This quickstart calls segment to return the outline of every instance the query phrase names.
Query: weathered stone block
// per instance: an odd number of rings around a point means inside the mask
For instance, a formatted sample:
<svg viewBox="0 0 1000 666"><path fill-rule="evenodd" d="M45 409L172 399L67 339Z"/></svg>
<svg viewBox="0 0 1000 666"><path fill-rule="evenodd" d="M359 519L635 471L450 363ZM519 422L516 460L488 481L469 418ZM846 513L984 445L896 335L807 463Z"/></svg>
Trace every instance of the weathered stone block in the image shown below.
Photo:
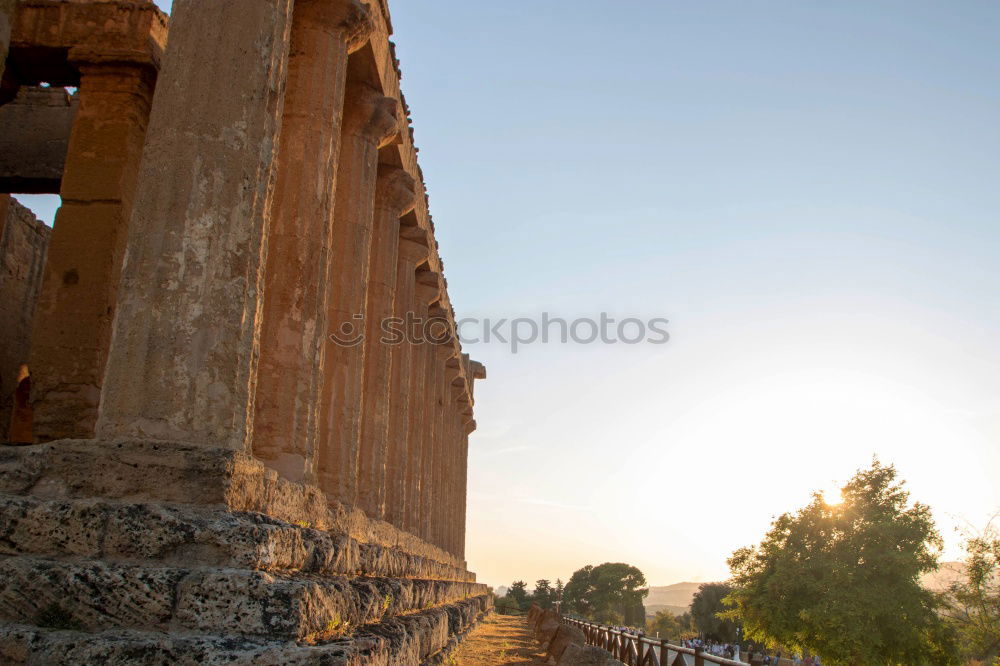
<svg viewBox="0 0 1000 666"><path fill-rule="evenodd" d="M532 603L527 614L526 619L533 632L537 624L538 619L542 611L541 607L535 603Z"/></svg>
<svg viewBox="0 0 1000 666"><path fill-rule="evenodd" d="M16 557L0 561L0 619L6 622L45 625L48 614L61 617L65 625L92 631L127 629L154 631L182 630L215 635L230 635L302 641L312 643L350 634L363 625L375 624L389 617L459 602L482 592L481 586L458 582L333 576L281 575L245 570L192 567L143 566L96 561L60 561L29 557ZM450 620L455 628L463 624L463 617Z"/></svg>
<svg viewBox="0 0 1000 666"><path fill-rule="evenodd" d="M557 663L560 666L614 666L620 663L616 660L606 651L593 646L582 646L570 644L565 650Z"/></svg>
<svg viewBox="0 0 1000 666"><path fill-rule="evenodd" d="M137 664L161 666L196 666L246 665L263 666L397 666L403 664L435 663L433 657L449 646L449 612L455 607L471 624L489 609L485 597L477 597L443 608L432 609L389 619L382 623L364 628L351 637L313 646L284 642L255 640L250 638L170 634L125 630L87 633L76 630L40 628L13 624L0 624L0 662L14 666L33 664ZM467 632L470 624L461 628Z"/></svg>
<svg viewBox="0 0 1000 666"><path fill-rule="evenodd" d="M563 654L570 645L583 646L587 643L584 633L578 628L561 623L549 644L546 656L546 660L550 663L554 664L558 663Z"/></svg>
<svg viewBox="0 0 1000 666"><path fill-rule="evenodd" d="M548 646L561 624L561 616L555 610L544 610L540 616L535 633L538 640L544 647Z"/></svg>
<svg viewBox="0 0 1000 666"><path fill-rule="evenodd" d="M371 573L394 570L401 573L416 566L432 572L436 561L442 576L475 580L452 555L382 521L371 521L360 511L329 501L316 487L287 481L249 456L226 449L215 449L162 442L64 440L41 446L0 450L0 494L25 495L54 500L72 500L98 497L135 503L156 502L214 507L220 510L259 513L293 525L331 531L367 545L366 558L362 558L359 569Z"/></svg>
<svg viewBox="0 0 1000 666"><path fill-rule="evenodd" d="M78 99L69 96L64 88L25 87L20 89L15 100L0 107L0 192L59 193L71 131L78 107Z"/></svg>

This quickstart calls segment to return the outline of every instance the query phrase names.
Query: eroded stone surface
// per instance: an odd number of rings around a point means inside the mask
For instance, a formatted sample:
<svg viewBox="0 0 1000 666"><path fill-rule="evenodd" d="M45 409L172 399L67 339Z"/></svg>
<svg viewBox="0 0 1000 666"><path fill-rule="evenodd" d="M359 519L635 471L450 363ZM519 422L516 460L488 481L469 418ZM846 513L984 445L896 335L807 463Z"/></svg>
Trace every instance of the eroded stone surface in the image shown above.
<svg viewBox="0 0 1000 666"><path fill-rule="evenodd" d="M0 618L7 622L44 624L44 614L55 612L65 617L65 624L93 631L123 628L156 631L184 630L216 635L233 635L312 642L351 634L359 626L377 623L388 617L454 603L485 592L483 586L467 583L405 579L275 574L237 569L153 566L115 563L103 560L65 561L21 556L0 561Z"/></svg>
<svg viewBox="0 0 1000 666"><path fill-rule="evenodd" d="M604 650L593 646L583 646L572 644L566 648L558 662L558 666L616 666L621 663L612 658L610 654Z"/></svg>
<svg viewBox="0 0 1000 666"><path fill-rule="evenodd" d="M68 148L70 134L80 99L71 97L64 88L49 88L22 86L13 101L0 107L0 190L8 192L43 193L55 193L59 191Z"/></svg>
<svg viewBox="0 0 1000 666"><path fill-rule="evenodd" d="M562 626L560 614L553 610L544 610L540 616L535 630L536 636L543 647L548 647L558 630Z"/></svg>
<svg viewBox="0 0 1000 666"><path fill-rule="evenodd" d="M41 287L43 269L51 231L26 208L9 195L0 194L0 441L7 441L13 395L17 384L19 367L28 361L31 328Z"/></svg>
<svg viewBox="0 0 1000 666"><path fill-rule="evenodd" d="M468 572L395 549L359 543L347 536L295 525L254 513L240 513L147 503L130 504L101 500L42 500L37 498L0 495L0 554L32 554L104 558L128 562L155 560L167 563L189 563L193 560L205 565L277 571L300 571L309 573L423 578L474 582Z"/></svg>
<svg viewBox="0 0 1000 666"><path fill-rule="evenodd" d="M174 635L126 630L90 633L13 624L0 625L0 661L10 665L45 664L140 664L151 666L240 664L314 666L394 666L402 664L438 663L436 656L450 646L455 618L462 623L458 633L464 632L489 609L489 598L477 597L444 607L393 618L360 630L350 637L311 646L286 642L260 641L238 637L226 638L192 635Z"/></svg>
<svg viewBox="0 0 1000 666"><path fill-rule="evenodd" d="M294 525L330 531L348 536L361 543L402 552L456 569L464 569L464 565L446 552L384 522L367 520L362 511L331 502L315 487L286 481L258 461L234 451L168 443L121 441L113 443L84 440L65 440L41 446L0 450L0 493L27 495L48 499L76 499L103 498L138 502L156 502L224 507L231 511L261 513Z"/></svg>
<svg viewBox="0 0 1000 666"><path fill-rule="evenodd" d="M554 663L558 663L564 653L570 645L583 646L586 644L586 638L583 632L579 629L565 624L560 624L549 644L546 657L549 662Z"/></svg>

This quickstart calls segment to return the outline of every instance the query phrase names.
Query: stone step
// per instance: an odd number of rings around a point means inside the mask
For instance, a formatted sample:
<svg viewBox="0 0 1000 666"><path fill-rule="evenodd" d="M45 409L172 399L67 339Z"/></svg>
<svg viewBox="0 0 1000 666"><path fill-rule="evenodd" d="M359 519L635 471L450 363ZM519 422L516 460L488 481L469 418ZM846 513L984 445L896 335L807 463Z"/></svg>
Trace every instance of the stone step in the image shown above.
<svg viewBox="0 0 1000 666"><path fill-rule="evenodd" d="M302 525L346 535L358 542L397 550L461 570L467 568L463 561L438 547L383 521L371 520L358 508L345 506L327 497L313 485L288 482L250 456L236 451L166 442L129 441L61 440L41 445L22 447L0 447L0 493L54 500L101 498L129 503L158 503L227 509L232 512L262 513L295 525Z"/></svg>
<svg viewBox="0 0 1000 666"><path fill-rule="evenodd" d="M84 559L52 559L24 556L0 558L0 621L41 626L62 626L92 632L116 629L201 633L222 636L240 636L316 643L348 635L360 626L379 623L399 615L454 603L488 592L482 584L415 579L273 574L257 571L208 567L149 566Z"/></svg>
<svg viewBox="0 0 1000 666"><path fill-rule="evenodd" d="M24 554L59 557L66 556L141 562L156 561L165 564L193 564L272 571L450 580L473 582L475 577L463 569L377 544L363 544L345 535L293 524L256 513L232 512L219 508L101 500L45 499L32 496L0 495L0 554Z"/></svg>
<svg viewBox="0 0 1000 666"><path fill-rule="evenodd" d="M480 596L442 607L391 618L381 623L362 628L349 637L317 645L200 635L182 635L130 630L120 630L89 633L63 628L45 628L12 624L0 625L0 663L18 666L33 664L62 665L118 663L142 666L218 666L222 665L297 666L386 666L404 664L440 663L449 647L490 609L490 596Z"/></svg>

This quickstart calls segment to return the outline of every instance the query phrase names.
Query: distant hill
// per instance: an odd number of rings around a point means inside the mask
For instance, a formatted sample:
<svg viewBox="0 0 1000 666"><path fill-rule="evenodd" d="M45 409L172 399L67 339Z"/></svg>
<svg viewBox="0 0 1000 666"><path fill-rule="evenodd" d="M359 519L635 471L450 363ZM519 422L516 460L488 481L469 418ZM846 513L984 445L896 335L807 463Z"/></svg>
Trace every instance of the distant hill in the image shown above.
<svg viewBox="0 0 1000 666"><path fill-rule="evenodd" d="M668 605L645 605L644 607L646 616L650 618L654 617L658 612L667 611L675 616L679 616L689 611L688 607Z"/></svg>
<svg viewBox="0 0 1000 666"><path fill-rule="evenodd" d="M643 600L647 616L653 616L657 611L668 610L676 616L688 611L690 604L699 587L704 583L690 582L683 582L665 586L653 586L649 588L649 595ZM930 573L922 577L921 582L926 588L935 592L943 592L954 582L961 579L964 572L964 565L960 562L942 562L938 571Z"/></svg>
<svg viewBox="0 0 1000 666"><path fill-rule="evenodd" d="M942 562L938 570L925 575L921 579L921 584L928 589L934 592L940 593L946 591L951 584L957 582L963 578L965 569L963 562Z"/></svg>
<svg viewBox="0 0 1000 666"><path fill-rule="evenodd" d="M703 583L691 582L682 582L667 586L653 586L649 588L649 593L644 600L644 605L648 614L655 614L656 610L669 610L675 614L686 612L695 594Z"/></svg>

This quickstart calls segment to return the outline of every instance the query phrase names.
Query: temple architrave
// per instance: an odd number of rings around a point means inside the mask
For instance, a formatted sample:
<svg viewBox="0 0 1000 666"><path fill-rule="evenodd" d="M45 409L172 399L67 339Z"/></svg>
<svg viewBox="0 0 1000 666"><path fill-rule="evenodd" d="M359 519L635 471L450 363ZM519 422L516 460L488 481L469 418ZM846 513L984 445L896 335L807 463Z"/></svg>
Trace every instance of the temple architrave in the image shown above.
<svg viewBox="0 0 1000 666"><path fill-rule="evenodd" d="M175 0L170 20L149 0L0 0L0 442L0 617L0 664L441 664L459 639L491 608L491 597L464 562L468 437L475 429L473 384L487 372L461 350L392 42L390 13L384 0ZM21 193L60 194L62 201L51 230L12 196Z"/></svg>

